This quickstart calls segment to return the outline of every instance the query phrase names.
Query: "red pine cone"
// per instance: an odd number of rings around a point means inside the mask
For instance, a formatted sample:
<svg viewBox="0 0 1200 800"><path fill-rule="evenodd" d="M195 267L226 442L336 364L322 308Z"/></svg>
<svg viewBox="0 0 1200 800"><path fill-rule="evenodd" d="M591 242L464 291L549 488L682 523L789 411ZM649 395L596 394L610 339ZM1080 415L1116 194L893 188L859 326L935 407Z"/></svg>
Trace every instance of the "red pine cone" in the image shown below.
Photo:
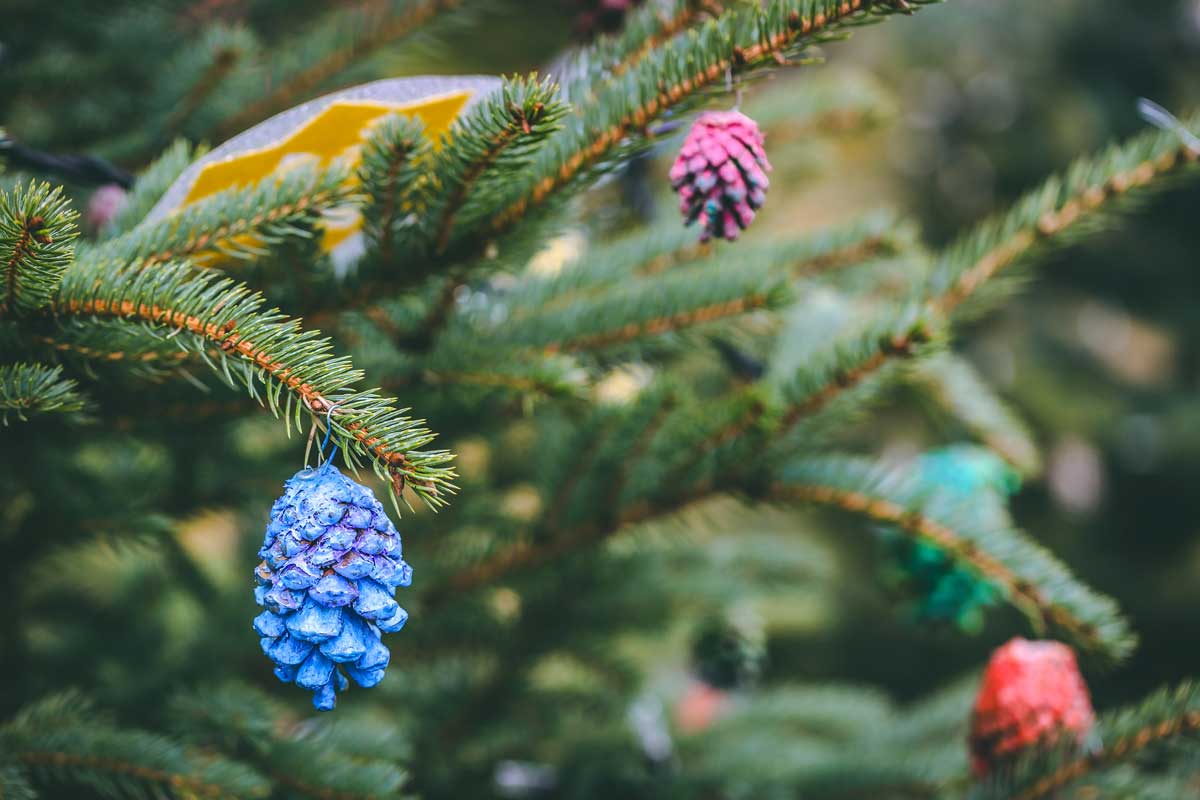
<svg viewBox="0 0 1200 800"><path fill-rule="evenodd" d="M1094 713L1087 687L1079 671L1074 652L1066 645L1053 641L1030 641L1015 637L994 652L986 669L973 711L969 741L973 772L981 777L1031 747L1052 744L1065 735L1073 736L1081 745L1093 727Z"/></svg>
<svg viewBox="0 0 1200 800"><path fill-rule="evenodd" d="M680 209L688 226L699 219L702 226L701 242L715 236L734 241L754 218L756 210L763 205L769 182L765 173L771 169L763 147L764 137L754 121L739 111L704 113L694 123L669 174L672 188L680 194Z"/></svg>

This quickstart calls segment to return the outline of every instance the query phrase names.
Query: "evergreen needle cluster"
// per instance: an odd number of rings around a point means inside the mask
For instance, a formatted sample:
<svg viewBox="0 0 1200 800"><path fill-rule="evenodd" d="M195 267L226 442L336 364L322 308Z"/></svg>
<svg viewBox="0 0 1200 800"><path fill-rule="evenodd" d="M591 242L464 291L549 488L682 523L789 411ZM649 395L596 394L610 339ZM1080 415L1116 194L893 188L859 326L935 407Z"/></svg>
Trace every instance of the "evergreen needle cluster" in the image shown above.
<svg viewBox="0 0 1200 800"><path fill-rule="evenodd" d="M77 214L53 176L4 175L0 188L0 533L16 612L0 615L0 797L768 797L1051 797L1066 787L1116 788L1150 763L1155 787L1193 780L1200 702L1190 683L1101 718L1096 748L1039 750L1005 775L969 788L962 742L972 683L903 706L864 686L775 683L736 702L701 692L676 750L662 711L645 702L643 649L683 616L733 605L711 595L759 578L824 597L819 552L781 550L775 533L805 525L869 539L883 530L928 549L1010 608L988 619L1072 644L1088 667L1121 665L1138 641L1125 614L1019 526L999 488L961 493L913 465L863 444L865 426L890 423L878 410L908 393L1028 480L1043 468L1034 434L954 345L960 326L990 310L1050 251L1116 224L1154 190L1196 176L1196 155L1174 133L1146 132L1082 161L939 251L925 246L912 223L880 211L818 229L701 245L675 218L614 234L613 197L690 112L761 74L803 67L856 27L931 7L930 0L668 0L631 9L620 32L574 47L550 74L507 77L435 140L416 117L394 113L369 129L356 162L305 163L152 219L146 216L205 145L339 84L383 71L390 48L471 31L491 11L474 0L403 0L330 13L310 6L268 31L248 12L234 25L206 3L142 22L171 45L146 113L110 139L97 127L94 151L145 164L121 209L79 235ZM305 437L327 433L361 481L374 475L393 499L415 577L410 626L381 687L349 694L336 715L313 721L293 693L272 683L249 627L253 561L270 497L301 464ZM849 138L888 117L880 88L815 85L763 117L803 133L787 146ZM321 251L322 221L350 207L363 218L363 252L347 270ZM762 648L722 640L721 657L750 658ZM270 18L280 3L246 3ZM201 29L181 42L172 25ZM756 674L739 662L720 674ZM116 26L98 39L125 41Z"/></svg>

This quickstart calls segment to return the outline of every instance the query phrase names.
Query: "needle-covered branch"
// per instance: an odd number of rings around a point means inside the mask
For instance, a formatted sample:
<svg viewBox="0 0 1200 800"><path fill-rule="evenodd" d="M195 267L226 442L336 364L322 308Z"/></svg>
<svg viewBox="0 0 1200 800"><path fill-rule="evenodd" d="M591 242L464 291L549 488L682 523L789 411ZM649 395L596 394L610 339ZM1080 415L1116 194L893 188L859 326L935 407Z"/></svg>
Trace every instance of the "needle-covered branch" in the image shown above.
<svg viewBox="0 0 1200 800"><path fill-rule="evenodd" d="M1119 662L1131 652L1136 639L1111 599L1098 595L1078 582L1062 564L1014 527L1000 499L976 493L968 501L923 482L910 469L883 467L863 459L829 456L795 462L784 469L771 493L776 499L798 501L836 508L878 522L888 523L941 551L994 587L1029 619L1039 633L1051 632L1067 637L1081 649L1108 661Z"/></svg>
<svg viewBox="0 0 1200 800"><path fill-rule="evenodd" d="M256 38L247 28L240 26L215 25L207 29L200 40L183 47L167 67L159 80L161 104L168 109L158 124L149 127L157 132L156 139L160 142L178 134L207 106L225 90L229 90L228 79L234 75L239 65L259 52L260 46Z"/></svg>
<svg viewBox="0 0 1200 800"><path fill-rule="evenodd" d="M950 246L937 263L926 291L931 306L943 314L968 315L982 312L1006 295L1005 282L995 278L1014 271L1051 243L1061 245L1101 229L1111 213L1129 206L1121 201L1141 199L1152 188L1161 188L1170 183L1163 178L1198 173L1194 166L1199 154L1195 153L1174 134L1155 130L1138 135L1091 158L1078 161L1062 175L1052 178L1019 201L1008 211L991 218ZM1187 127L1200 130L1200 118L1193 118Z"/></svg>
<svg viewBox="0 0 1200 800"><path fill-rule="evenodd" d="M151 269L128 267L116 271L104 265L79 265L68 273L51 309L59 319L124 319L190 338L180 344L202 355L214 344L222 354L212 365L230 384L241 384L255 397L258 384L266 387L266 404L290 426L302 429L305 410L331 419L335 441L349 453L370 460L379 476L387 480L397 500L406 485L433 507L445 503L444 494L452 488L447 452L418 450L432 440L434 434L376 392L353 389L362 376L345 357L333 355L331 342L313 330L301 330L300 323L275 310L265 310L262 295L228 278L184 264L170 263Z"/></svg>
<svg viewBox="0 0 1200 800"><path fill-rule="evenodd" d="M599 37L594 44L578 53L565 71L570 77L568 93L577 109L585 107L582 96L594 96L593 88L597 81L624 74L638 62L677 35L710 17L720 14L728 7L744 0L674 0L669 8L663 9L661 3L648 3L629 12L620 32Z"/></svg>
<svg viewBox="0 0 1200 800"><path fill-rule="evenodd" d="M565 128L533 165L529 179L515 183L508 201L492 219L491 226L495 233L506 232L528 214L568 187L578 186L610 165L628 140L644 136L648 126L668 111L677 110L697 101L699 93L723 85L727 75L737 75L785 63L807 47L843 35L850 27L899 11L894 3L871 0L780 0L763 7L756 4L741 4L698 28L668 42L603 88L582 115L568 117ZM925 5L924 0L916 0L908 6Z"/></svg>
<svg viewBox="0 0 1200 800"><path fill-rule="evenodd" d="M142 221L171 185L191 163L204 155L207 149L202 146L192 147L186 140L178 139L168 147L141 173L117 215L100 231L100 239L109 239L129 231Z"/></svg>
<svg viewBox="0 0 1200 800"><path fill-rule="evenodd" d="M517 174L528 166L531 157L555 130L568 108L558 97L558 88L549 81L532 77L507 79L502 89L482 101L456 122L432 160L429 184L438 190L427 198L428 206L420 215L423 244L432 246L434 252L443 253L456 241L469 237L477 240L482 221L498 207L498 200Z"/></svg>
<svg viewBox="0 0 1200 800"><path fill-rule="evenodd" d="M629 279L693 265L701 261L710 262L715 272L734 246L721 242L698 243L694 231L674 222L655 226L607 245L587 250L551 276L534 274L527 277L510 292L514 316L534 312L549 305L567 302L581 294L594 293L625 284ZM746 242L736 244L738 261L772 261L781 272L802 276L818 274L863 262L871 258L896 254L910 246L911 228L882 211L787 240L763 245Z"/></svg>
<svg viewBox="0 0 1200 800"><path fill-rule="evenodd" d="M1058 796L1061 790L1081 781L1092 779L1094 790L1103 792L1107 770L1135 760L1144 760L1153 754L1168 767L1175 764L1187 771L1200 751L1200 689L1194 683L1186 683L1175 689L1157 691L1137 705L1102 715L1097 721L1093 739L1097 744L1090 752L1080 755L1077 749L1066 747L1053 748L1030 757L1018 765L1010 775L1004 775L981 787L979 800L1041 800Z"/></svg>
<svg viewBox="0 0 1200 800"><path fill-rule="evenodd" d="M910 374L911 382L943 411L949 412L972 436L992 450L1025 477L1035 476L1040 470L1040 455L1030 432L1022 420L1004 402L970 363L963 358L945 351L922 360Z"/></svg>
<svg viewBox="0 0 1200 800"><path fill-rule="evenodd" d="M68 413L82 410L85 404L74 380L62 377L62 368L28 363L0 365L0 424L8 426L10 415L20 421L25 421L31 416L44 413Z"/></svg>
<svg viewBox="0 0 1200 800"><path fill-rule="evenodd" d="M792 295L789 280L779 275L771 261L742 264L737 271L717 270L714 265L706 264L630 280L605 292L577 299L560 307L550 307L540 312L517 317L489 331L493 341L541 349L547 352L564 352L608 347L726 319L760 309L778 309L790 302Z"/></svg>
<svg viewBox="0 0 1200 800"><path fill-rule="evenodd" d="M126 233L82 254L79 260L86 262L149 266L185 259L204 265L228 259L253 260L268 254L269 248L289 238L312 239L317 233L314 228L322 212L348 202L354 195L348 184L349 173L343 165L337 163L325 169L307 165L289 170L281 176L268 176L253 187L230 189L201 200L177 213L159 220L144 222Z"/></svg>
<svg viewBox="0 0 1200 800"><path fill-rule="evenodd" d="M208 754L195 753L168 738L144 732L117 728L101 720L82 696L67 694L44 700L26 709L0 731L0 751L18 764L31 785L44 789L66 789L76 796L85 793L119 797L148 797L179 794L209 800L243 800L268 796L269 784L255 772L239 764Z"/></svg>
<svg viewBox="0 0 1200 800"><path fill-rule="evenodd" d="M192 743L246 762L276 785L276 792L283 796L298 796L320 800L362 800L400 798L406 775L396 764L406 753L405 744L393 727L367 715L300 726L289 724L290 713L286 707L260 691L238 684L228 684L176 696L169 705L168 716L181 737Z"/></svg>
<svg viewBox="0 0 1200 800"><path fill-rule="evenodd" d="M809 437L821 432L829 433L842 426L838 422L862 412L866 405L907 366L937 349L940 339L929 321L918 316L919 310L902 307L898 312L885 314L875 320L863 331L839 341L835 339L829 347L803 365L794 375L782 382L781 391L786 407L780 425L780 433Z"/></svg>
<svg viewBox="0 0 1200 800"><path fill-rule="evenodd" d="M1001 271L1046 242L1058 243L1097 230L1096 224L1102 217L1096 212L1114 208L1113 200L1121 199L1165 176L1177 174L1197 158L1171 134L1149 132L1092 160L1081 161L1062 179L1055 178L1016 204L1012 210L986 223L948 249L939 260L923 292L923 307L912 312L934 322L949 315L957 317L965 303L974 306L974 297L979 293L983 304L996 292L989 291ZM930 338L927 333L911 341L907 335L879 336L869 333L853 344L835 346L827 360L829 370L805 365L801 381L788 390L792 403L791 420L798 421L825 406L825 394L849 385L879 386L887 382L876 373L893 369L898 357L914 354ZM862 403L853 403L849 410L860 408Z"/></svg>
<svg viewBox="0 0 1200 800"><path fill-rule="evenodd" d="M25 186L17 185L10 193L0 189L0 312L0 318L35 311L48 303L73 257L78 231L75 222L78 215L69 206L60 188L51 188L49 184L32 182Z"/></svg>
<svg viewBox="0 0 1200 800"><path fill-rule="evenodd" d="M421 196L430 189L427 173L430 143L424 136L419 118L391 115L375 125L362 149L362 159L357 173L365 200L363 209L364 231L370 243L383 261L390 261L398 230L418 208L429 204Z"/></svg>

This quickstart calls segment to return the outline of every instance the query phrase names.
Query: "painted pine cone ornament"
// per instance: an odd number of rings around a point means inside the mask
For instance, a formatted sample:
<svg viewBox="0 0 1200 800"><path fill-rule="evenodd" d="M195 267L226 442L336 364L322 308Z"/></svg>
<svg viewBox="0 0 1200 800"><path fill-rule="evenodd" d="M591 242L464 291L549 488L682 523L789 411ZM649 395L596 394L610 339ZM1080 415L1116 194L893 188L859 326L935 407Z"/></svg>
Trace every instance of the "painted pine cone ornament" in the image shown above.
<svg viewBox="0 0 1200 800"><path fill-rule="evenodd" d="M1052 641L1032 641L1016 638L994 651L983 678L972 715L969 742L973 771L981 778L1032 747L1052 745L1070 736L1082 746L1094 726L1094 714L1088 690L1079 671L1074 653L1067 645Z"/></svg>
<svg viewBox="0 0 1200 800"><path fill-rule="evenodd" d="M411 585L412 569L402 558L400 536L371 490L348 479L329 462L318 468L302 470L286 482L284 494L274 503L260 556L255 599L267 609L252 622L267 656L276 664L276 677L314 692L313 703L318 710L331 710L336 705L336 692L348 688L347 676L365 689L377 685L383 677L390 655L380 635L401 630L409 616L393 598L396 587Z"/></svg>
<svg viewBox="0 0 1200 800"><path fill-rule="evenodd" d="M890 527L880 530L881 540L888 555L888 578L915 594L914 615L920 621L950 622L966 632L977 632L983 628L985 610L997 601L999 593L994 587L939 548ZM1019 489L1020 479L1016 472L990 450L970 445L954 445L926 452L916 460L914 467L922 481L958 502L976 504L981 501L981 494L990 493L1000 498L1007 497Z"/></svg>
<svg viewBox="0 0 1200 800"><path fill-rule="evenodd" d="M714 236L732 241L751 223L757 210L762 207L769 182L765 173L771 169L765 153L763 135L753 120L738 111L707 112L698 118L687 135L681 150L669 173L672 188L680 194L680 209L688 226L699 220L702 228L701 241L707 241Z"/></svg>

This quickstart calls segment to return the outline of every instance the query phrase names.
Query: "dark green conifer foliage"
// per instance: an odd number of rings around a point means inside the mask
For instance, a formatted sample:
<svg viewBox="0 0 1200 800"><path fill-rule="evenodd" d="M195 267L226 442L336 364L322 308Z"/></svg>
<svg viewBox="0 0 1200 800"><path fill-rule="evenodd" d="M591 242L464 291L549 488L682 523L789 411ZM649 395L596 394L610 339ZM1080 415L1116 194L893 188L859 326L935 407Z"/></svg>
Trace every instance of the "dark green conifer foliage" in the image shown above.
<svg viewBox="0 0 1200 800"><path fill-rule="evenodd" d="M93 188L11 169L0 177L0 528L6 607L0 618L0 798L769 797L1052 797L1065 788L1168 796L1195 779L1200 706L1190 683L1101 717L1095 750L1032 752L1015 771L971 787L963 740L973 684L969 677L913 702L821 673L822 652L788 653L787 634L838 616L839 601L878 594L878 570L851 572L828 542L888 532L930 613L992 638L1017 630L1070 643L1088 671L1120 668L1137 646L1137 631L1115 603L1024 527L1008 496L1043 472L1037 436L958 346L961 332L1012 295L1048 255L1135 217L1146 197L1197 176L1196 156L1172 132L1144 131L1080 161L942 248L926 244L912 222L867 208L821 227L769 215L812 147L836 147L889 120L898 101L872 82L820 83L818 51L870 23L943 13L932 0L649 0L626 13L623 28L586 45L570 44L569 10L547 3L500 3L537 55L514 54L500 89L471 108L436 142L414 118L394 114L371 130L358 165L307 166L211 196L165 219L145 215L207 145L321 93L409 68L402 54L456 53L468 64L499 12L483 0L388 0L329 10L321 2L221 2L18 5L13 92L0 103L13 143L111 157L139 174L120 211L78 235L75 209ZM415 580L405 599L412 617L380 687L348 691L334 713L314 718L304 693L275 682L251 629L253 570L270 501L305 458L305 439L327 431L352 472L391 497ZM670 213L630 231L614 199L692 112L743 91L754 116L755 78L792 72L801 77L771 89L761 115L780 183L743 242L702 244ZM364 253L351 267L335 266L318 246L323 213L352 204L364 216ZM957 446L902 458L878 445L919 404ZM660 700L694 677L707 688L668 711ZM755 603L773 612L763 626L730 623ZM70 95L68 79L96 83L94 96ZM668 206L665 177L649 190ZM72 98L55 121L56 92Z"/></svg>

